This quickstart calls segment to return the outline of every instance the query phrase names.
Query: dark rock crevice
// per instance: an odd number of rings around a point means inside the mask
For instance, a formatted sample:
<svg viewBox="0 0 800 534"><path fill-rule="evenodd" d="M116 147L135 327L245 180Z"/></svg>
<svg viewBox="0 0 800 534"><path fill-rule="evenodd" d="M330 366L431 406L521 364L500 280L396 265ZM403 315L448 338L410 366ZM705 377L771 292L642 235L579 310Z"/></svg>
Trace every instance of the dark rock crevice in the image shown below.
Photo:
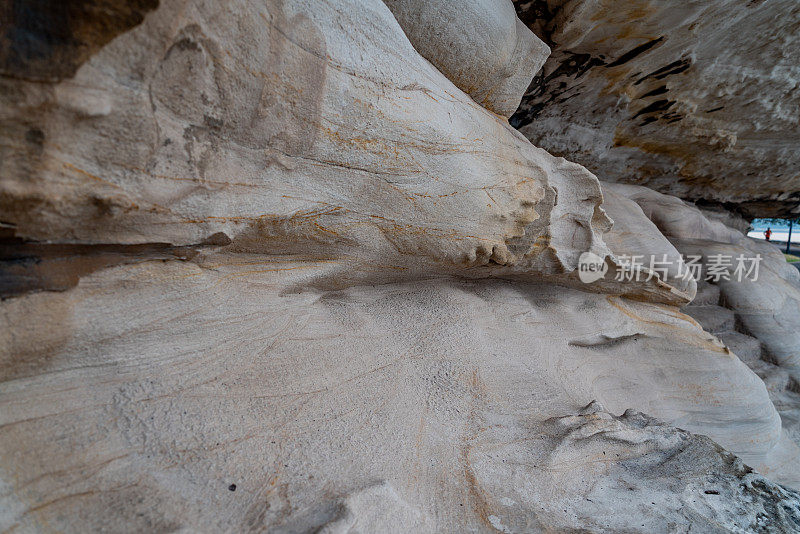
<svg viewBox="0 0 800 534"><path fill-rule="evenodd" d="M232 241L223 233L214 234L203 242L192 246L175 246L168 243L152 243L125 245L121 244L84 244L46 243L24 240L13 235L13 227L6 225L0 227L0 300L38 291L62 291L75 287L81 278L99 270L119 265L155 260L174 260L187 261L195 257L201 248L228 245Z"/></svg>
<svg viewBox="0 0 800 534"><path fill-rule="evenodd" d="M158 7L160 0L4 0L0 4L0 75L34 81L57 81L71 77L86 60L116 36L140 24L147 13Z"/></svg>

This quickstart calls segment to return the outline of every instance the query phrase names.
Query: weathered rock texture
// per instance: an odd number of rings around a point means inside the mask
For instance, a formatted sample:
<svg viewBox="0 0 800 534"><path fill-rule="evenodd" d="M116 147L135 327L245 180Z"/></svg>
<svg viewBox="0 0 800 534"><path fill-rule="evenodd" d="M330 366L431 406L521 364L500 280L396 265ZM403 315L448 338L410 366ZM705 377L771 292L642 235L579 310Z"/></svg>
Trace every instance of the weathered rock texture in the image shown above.
<svg viewBox="0 0 800 534"><path fill-rule="evenodd" d="M377 0L165 2L85 59L73 75L48 81L0 77L0 219L3 223L3 297L0 312L0 529L26 531L531 531L791 530L800 524L797 493L777 483L800 487L800 452L764 381L720 341L677 307L691 302L698 285L673 271L638 282L613 279L626 254L662 254L675 260L692 231L735 232L675 198L666 204L696 211L696 223L659 215L643 193L610 186L605 201L601 184L588 170L536 147L417 52L387 6ZM589 285L579 282L579 257L591 251L609 268L608 276ZM448 61L480 71L468 49L455 47ZM466 26L488 7L475 1L454 20ZM750 313L731 299L734 315Z"/></svg>
<svg viewBox="0 0 800 534"><path fill-rule="evenodd" d="M726 204L751 217L796 216L800 213L800 103L798 55L800 51L800 7L795 0L683 2L664 0L607 1L603 0L519 0L515 4L520 15L554 51L522 100L523 104L512 120L536 145L585 165L602 179L643 185L686 199Z"/></svg>
<svg viewBox="0 0 800 534"><path fill-rule="evenodd" d="M42 81L54 81L72 77L81 64L115 37L141 23L146 13L158 7L158 0L105 0L93 2L61 2L57 0L38 0L34 2L21 2L7 1L0 5L0 74L19 79Z"/></svg>
<svg viewBox="0 0 800 534"><path fill-rule="evenodd" d="M775 405L780 412L785 432L778 449L795 449L788 441L800 444L797 415L800 408L800 366L796 357L800 339L800 276L796 269L787 264L782 254L772 245L746 237L740 232L724 226L717 220L712 220L693 205L639 186L604 184L605 191L613 190L636 202L681 253L701 257L705 266L714 256L731 258L731 264L725 270L726 276L709 283L703 278L692 303L682 310L699 322L704 329L716 335L733 352L762 378ZM745 277L740 280L734 275L736 258L760 258L757 279Z"/></svg>
<svg viewBox="0 0 800 534"><path fill-rule="evenodd" d="M800 380L800 273L786 262L782 253L775 246L749 238L740 232L708 218L699 209L676 198L661 194L640 186L604 184L605 191L613 190L636 202L664 235L684 255L702 256L704 265L713 257L730 257L730 265L726 266L727 277L715 281L717 297L708 302L694 302L695 307L705 305L717 306L720 302L734 311L736 320L744 331L756 337L764 347L767 357L773 360L793 376L796 381ZM741 256L747 258L760 258L757 279L744 277L739 281L735 275L736 258ZM722 325L727 326L720 331L733 329L733 319L713 309L697 312L708 318L708 330L715 332Z"/></svg>
<svg viewBox="0 0 800 534"><path fill-rule="evenodd" d="M299 294L280 291L311 266L307 262L213 255L200 263L156 262L111 268L83 278L77 288L65 293L38 293L4 302L6 341L0 443L6 484L4 525L31 529L53 523L88 528L112 525L134 529L177 527L222 529L313 528L338 517L338 502L385 479L407 502L433 520L437 530L484 529L491 515L508 524L526 520L558 525L572 515L593 516L592 505L573 490L577 470L596 455L544 432L540 426L548 418L573 414L594 399L616 414L633 405L681 427L706 434L766 474L784 479L793 466L778 456L782 425L761 381L709 334L673 308L559 288L506 282L434 281ZM500 444L529 443L535 456L557 447L584 460L532 464L526 477L563 490L543 515L529 481L497 494L509 481L483 457ZM619 442L602 432L595 439L616 462ZM649 507L654 498L645 490L636 498ZM632 477L626 480L634 486L657 484ZM705 477L705 468L697 466L688 477ZM651 450L632 448L628 454L645 455ZM677 488L689 483L675 472ZM715 454L694 461L716 463ZM509 508L504 497L520 504Z"/></svg>
<svg viewBox="0 0 800 534"><path fill-rule="evenodd" d="M466 2L455 0L385 0L416 50L433 64L456 85L484 107L507 118L516 111L532 77L540 70L550 52L549 48L518 19L511 0L482 0Z"/></svg>
<svg viewBox="0 0 800 534"><path fill-rule="evenodd" d="M201 3L185 6L167 4L145 23L104 48L69 81L56 85L35 85L5 78L2 211L19 238L88 243L144 243L199 244L222 232L236 241L237 248L261 252L349 256L347 262L387 262L402 270L413 264L465 267L489 263L510 264L527 251L538 236L524 227L553 209L549 182L573 181L591 194L557 206L579 236L556 256L568 263L596 239L593 223L604 225L599 184L587 171L533 147L505 123L473 102L416 53L384 6L372 2L351 14L323 5L265 7L260 11L251 3L230 11Z"/></svg>

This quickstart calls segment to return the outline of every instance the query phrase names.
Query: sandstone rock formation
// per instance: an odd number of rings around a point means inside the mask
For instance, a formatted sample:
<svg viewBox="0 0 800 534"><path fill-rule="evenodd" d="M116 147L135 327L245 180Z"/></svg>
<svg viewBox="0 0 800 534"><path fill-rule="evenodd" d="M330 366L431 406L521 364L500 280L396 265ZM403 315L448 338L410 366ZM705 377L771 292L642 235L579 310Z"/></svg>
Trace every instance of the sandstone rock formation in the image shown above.
<svg viewBox="0 0 800 534"><path fill-rule="evenodd" d="M538 77L533 82L512 122L536 145L583 164L603 180L639 184L686 199L725 204L751 218L800 215L800 163L797 146L800 141L800 73L796 59L800 50L800 7L794 0L681 2L666 0L515 0L519 15L554 51Z"/></svg>
<svg viewBox="0 0 800 534"><path fill-rule="evenodd" d="M1 449L6 484L4 526L33 530L49 524L96 529L105 524L138 529L185 527L195 529L315 528L339 518L339 502L384 480L422 516L436 518L436 530L488 528L489 515L504 518L504 508L484 499L493 469L474 466L473 450L490 451L501 438L555 448L559 441L540 432L539 425L551 417L575 414L594 399L616 414L634 405L680 427L705 433L766 475L790 482L792 463L780 456L781 423L762 382L707 332L670 307L559 288L513 282L431 281L320 292L285 292L308 264L241 255L230 259L216 253L201 262L153 262L110 268L86 277L71 291L37 293L3 302L5 329L14 336L3 344L14 359L4 364ZM547 524L590 513L568 490L561 498L574 503L555 519L528 504L519 513ZM573 471L545 470L543 482L557 486L572 483ZM638 496L643 505L653 501L647 492Z"/></svg>
<svg viewBox="0 0 800 534"><path fill-rule="evenodd" d="M104 3L113 38L76 40L47 57L5 56L0 86L0 212L2 248L0 319L0 529L24 531L516 532L521 531L790 531L800 522L800 472L792 333L797 282L770 252L768 286L710 287L682 274L680 254L704 238L709 245L761 251L730 226L735 216L710 217L683 201L642 188L603 184L585 168L534 146L504 120L524 77L533 75L543 47L520 29L505 3L468 2L445 20L421 2L367 0L235 2L188 0L125 8ZM675 264L662 274L643 267L641 280L616 277L633 254L664 256ZM712 309L720 339L679 309L696 297ZM588 284L580 281L581 256L589 251L608 268L607 276ZM760 302L760 291L785 293L773 309ZM786 321L775 328L762 318L774 312ZM722 340L743 346L741 360ZM760 360L756 344L779 365ZM476 39L460 30L472 21ZM438 23L437 39L422 39Z"/></svg>
<svg viewBox="0 0 800 534"><path fill-rule="evenodd" d="M733 330L734 317L742 329L756 337L762 344L768 358L774 360L800 383L800 272L788 264L779 250L771 245L747 237L740 232L708 218L695 206L640 186L605 184L604 191L613 190L636 202L664 235L682 254L700 256L706 264L712 256L731 258L730 264L725 266L726 276L715 281L716 297L709 302L694 302L695 307L705 305L715 306L721 302L735 312L727 319L725 313L716 310L698 311L710 321L707 329L715 333L722 325L727 327L719 331ZM759 258L757 278L744 277L740 280L733 275L738 257Z"/></svg>
<svg viewBox="0 0 800 534"><path fill-rule="evenodd" d="M416 50L433 64L457 86L485 108L507 118L516 111L532 77L539 71L550 53L549 48L518 19L511 0L481 0L466 2L454 0L385 0L386 5L390 8Z"/></svg>

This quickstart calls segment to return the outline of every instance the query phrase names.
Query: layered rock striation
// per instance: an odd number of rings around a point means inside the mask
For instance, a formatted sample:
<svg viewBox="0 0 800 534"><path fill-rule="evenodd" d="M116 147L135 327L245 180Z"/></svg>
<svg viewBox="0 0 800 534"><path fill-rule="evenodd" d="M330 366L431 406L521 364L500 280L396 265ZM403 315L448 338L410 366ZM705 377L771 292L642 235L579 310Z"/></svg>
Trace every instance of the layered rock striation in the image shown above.
<svg viewBox="0 0 800 534"><path fill-rule="evenodd" d="M519 15L552 49L552 54L524 96L522 105L511 120L535 145L584 165L603 180L643 185L674 196L715 206L722 205L748 217L797 217L800 212L800 165L796 148L800 138L799 71L796 59L800 46L800 7L792 0L753 1L673 2L666 0L640 0L621 2L590 0L515 1Z"/></svg>
<svg viewBox="0 0 800 534"><path fill-rule="evenodd" d="M504 4L359 0L221 3L192 0L102 11L114 36L31 58L19 47L4 51L0 84L0 212L2 247L0 322L0 529L27 531L554 531L790 530L800 524L796 405L797 364L793 347L800 291L797 272L730 226L736 217L711 219L692 204L642 187L603 183L585 168L535 146L506 122L547 51ZM681 255L700 248L702 255L714 250L759 252L765 256L765 285L706 284L687 276ZM635 254L668 258L672 266L661 274L642 265L632 278L617 276ZM693 304L724 308L732 319L708 326ZM585 284L580 268L587 252L608 272Z"/></svg>

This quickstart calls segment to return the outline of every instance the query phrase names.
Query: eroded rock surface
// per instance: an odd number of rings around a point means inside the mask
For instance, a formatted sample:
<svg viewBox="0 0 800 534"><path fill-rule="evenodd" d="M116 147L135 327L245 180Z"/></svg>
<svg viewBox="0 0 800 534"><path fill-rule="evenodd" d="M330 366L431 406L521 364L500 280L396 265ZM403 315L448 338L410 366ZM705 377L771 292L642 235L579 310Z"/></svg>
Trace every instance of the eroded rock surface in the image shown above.
<svg viewBox="0 0 800 534"><path fill-rule="evenodd" d="M615 191L636 202L669 241L685 256L694 256L702 259L702 264L707 265L716 258L724 261L721 265L724 276L714 276L714 289L706 289L706 296L692 303L697 318L710 331L716 333L732 330L734 318L730 316L732 311L742 330L758 339L768 356L796 378L800 378L800 318L800 273L785 261L783 254L772 244L746 237L743 233L707 216L694 205L640 186L611 184L603 187ZM751 262L738 263L737 258L757 258L757 267ZM736 269L743 266L741 273L737 276ZM745 271L752 271L749 277ZM720 308L720 304L730 309Z"/></svg>
<svg viewBox="0 0 800 534"><path fill-rule="evenodd" d="M639 281L614 279L625 255L656 254L678 261L685 240L706 239L727 247L745 247L722 215L713 221L692 205L645 189L603 185L585 168L532 145L461 79L436 61L463 62L468 78L494 67L518 67L495 96L510 96L534 60L497 53L495 66L469 56L469 47L496 46L514 20L505 13L450 54L433 57L414 36L432 15L414 2L393 4L420 17L397 21L388 7L377 0L191 2L166 2L84 59L72 77L47 81L0 77L0 210L4 301L0 301L0 529L27 531L438 531L791 529L798 524L797 494L777 483L800 486L799 451L792 437L790 386L758 375L715 336L678 308L694 298L698 284L673 270ZM717 293L700 287L706 306L725 304L742 323L748 311L720 284ZM611 272L590 285L580 282L580 257L591 251ZM466 24L491 5L470 1L453 19ZM762 330L750 334L767 348ZM774 261L775 277L789 280Z"/></svg>
<svg viewBox="0 0 800 534"><path fill-rule="evenodd" d="M163 525L196 529L311 529L343 518L340 504L345 497L386 480L409 506L433 521L437 530L487 529L489 516L503 517L507 508L488 502L476 484L489 484L487 467L475 472L473 450L490 450L505 427L532 443L551 443L539 425L551 417L573 414L595 399L615 414L634 406L685 429L708 435L765 475L790 482L791 462L773 457L781 440L781 423L762 381L712 336L674 308L545 285L498 281L433 281L304 293L282 291L312 265L286 258L214 255L197 262L150 262L107 269L83 278L73 290L32 294L3 302L4 352L0 445L4 460L3 528L36 529L55 522L68 529L109 527L145 530ZM588 513L579 498L568 510L581 515ZM568 470L551 482L567 484L574 471Z"/></svg>
<svg viewBox="0 0 800 534"><path fill-rule="evenodd" d="M796 148L800 138L800 71L796 59L800 46L800 7L794 0L683 2L664 0L605 1L601 0L515 1L520 17L552 47L552 54L526 94L521 107L512 120L536 145L584 165L604 180L639 184L685 199L727 204L750 217L797 216L800 202L800 162Z"/></svg>
<svg viewBox="0 0 800 534"><path fill-rule="evenodd" d="M498 508L490 518L494 527L502 532L586 530L600 532L677 532L688 524L704 532L748 532L791 531L800 526L799 494L754 474L735 457L706 438L678 430L632 410L618 417L610 414L596 402L574 414L550 419L534 431L539 439L528 439L530 430L521 428L491 429L490 444L472 451L479 481L488 495L487 499Z"/></svg>
<svg viewBox="0 0 800 534"><path fill-rule="evenodd" d="M483 0L464 2L456 0L385 0L415 48L461 89L486 108L508 118L516 111L532 77L540 70L550 52L549 48L518 19L511 0Z"/></svg>
<svg viewBox="0 0 800 534"><path fill-rule="evenodd" d="M796 269L788 264L779 250L771 244L749 238L740 232L721 224L732 220L716 212L709 214L684 201L638 186L614 184L604 186L604 190L612 188L638 203L646 214L685 257L699 258L701 265L707 267L715 258L725 264L718 274L709 276L708 270L701 272L696 299L684 311L698 321L704 329L716 335L734 353L762 378L775 405L781 415L784 431L783 442L777 449L793 449L798 443L798 412L800 405L797 355L797 347L800 342L800 278ZM738 258L757 259L757 265L750 276L737 275ZM747 269L753 269L754 263L744 263ZM780 456L787 454L775 451Z"/></svg>

